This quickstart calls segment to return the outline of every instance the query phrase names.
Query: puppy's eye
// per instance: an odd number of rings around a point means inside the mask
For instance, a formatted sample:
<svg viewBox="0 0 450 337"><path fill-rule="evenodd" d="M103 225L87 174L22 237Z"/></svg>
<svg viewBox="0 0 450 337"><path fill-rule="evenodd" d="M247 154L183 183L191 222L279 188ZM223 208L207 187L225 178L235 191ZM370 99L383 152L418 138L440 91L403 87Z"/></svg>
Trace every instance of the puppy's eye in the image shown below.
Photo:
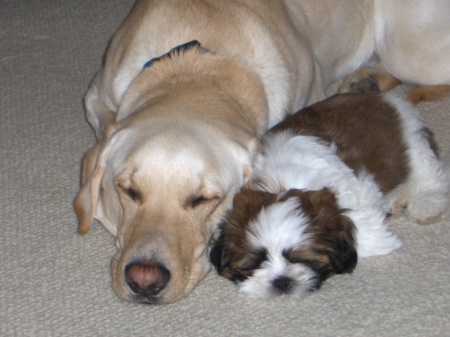
<svg viewBox="0 0 450 337"><path fill-rule="evenodd" d="M288 262L293 264L298 263L305 263L306 260L307 262L307 260L295 257L296 256L285 256L285 257Z"/></svg>
<svg viewBox="0 0 450 337"><path fill-rule="evenodd" d="M257 249L249 252L248 256L246 256L245 262L241 263L241 268L239 269L243 274L253 273L254 270L259 269L260 269L262 264L266 261L268 260L267 251L265 248L260 248L262 249Z"/></svg>
<svg viewBox="0 0 450 337"><path fill-rule="evenodd" d="M294 264L303 264L307 266L311 267L315 265L314 261L310 258L304 257L300 255L295 255L289 250L283 252L283 256L289 263Z"/></svg>

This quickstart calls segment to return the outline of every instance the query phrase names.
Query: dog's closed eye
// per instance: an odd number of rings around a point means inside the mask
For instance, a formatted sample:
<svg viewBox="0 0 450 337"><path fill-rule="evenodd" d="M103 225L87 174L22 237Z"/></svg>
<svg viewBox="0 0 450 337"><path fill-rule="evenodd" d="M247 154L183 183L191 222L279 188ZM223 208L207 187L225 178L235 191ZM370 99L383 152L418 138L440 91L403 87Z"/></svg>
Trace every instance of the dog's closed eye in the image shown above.
<svg viewBox="0 0 450 337"><path fill-rule="evenodd" d="M126 194L133 200L135 201L142 202L143 197L141 192L139 190L131 188L129 188L125 190Z"/></svg>
<svg viewBox="0 0 450 337"><path fill-rule="evenodd" d="M199 196L191 199L190 204L192 208L196 208L196 207L201 205L204 204L210 200L203 196Z"/></svg>
<svg viewBox="0 0 450 337"><path fill-rule="evenodd" d="M187 199L186 205L191 208L194 209L199 207L213 202L219 200L219 196L207 197L203 195L199 195L201 196L192 196Z"/></svg>
<svg viewBox="0 0 450 337"><path fill-rule="evenodd" d="M119 182L117 185L120 191L133 201L141 204L143 200L143 196L142 192L138 189L133 187L131 187Z"/></svg>

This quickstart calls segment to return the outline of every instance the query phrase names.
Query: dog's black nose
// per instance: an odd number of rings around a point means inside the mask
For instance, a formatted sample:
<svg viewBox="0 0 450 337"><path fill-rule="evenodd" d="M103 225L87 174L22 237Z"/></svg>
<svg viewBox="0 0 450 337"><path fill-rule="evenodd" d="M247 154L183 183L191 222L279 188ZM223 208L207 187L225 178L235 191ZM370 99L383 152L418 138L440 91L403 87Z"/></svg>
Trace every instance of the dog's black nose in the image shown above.
<svg viewBox="0 0 450 337"><path fill-rule="evenodd" d="M139 262L130 263L125 269L125 278L128 285L135 294L141 295L146 297L155 296L161 292L166 286L170 278L170 271L161 264L152 262Z"/></svg>
<svg viewBox="0 0 450 337"><path fill-rule="evenodd" d="M272 282L274 288L282 293L287 293L290 289L293 283L292 279L288 277L284 276L280 276L275 279Z"/></svg>

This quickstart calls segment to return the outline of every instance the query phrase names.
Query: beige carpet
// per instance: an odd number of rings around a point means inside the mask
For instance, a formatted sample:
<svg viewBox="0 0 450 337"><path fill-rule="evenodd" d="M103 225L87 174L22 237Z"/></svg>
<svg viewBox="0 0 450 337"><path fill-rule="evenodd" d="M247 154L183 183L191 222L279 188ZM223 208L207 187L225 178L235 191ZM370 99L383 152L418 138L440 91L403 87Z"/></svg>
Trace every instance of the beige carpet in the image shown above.
<svg viewBox="0 0 450 337"><path fill-rule="evenodd" d="M422 227L401 219L392 223L392 228L404 242L404 248L389 256L361 261L353 275L337 276L329 280L320 291L302 300L290 301L258 301L248 299L238 294L234 285L212 273L190 296L178 304L167 306L145 306L122 302L112 293L109 266L115 248L113 238L96 222L89 236L81 237L76 234L76 219L72 209L72 201L78 189L79 163L82 155L95 141L93 132L85 121L81 99L100 62L106 43L133 4L132 0L95 1L91 0L0 0L0 280L0 336L306 336L450 336L450 291L449 236L450 211L437 225ZM422 104L419 108L437 136L444 159L450 161L450 99L436 104ZM401 95L405 88L396 91Z"/></svg>

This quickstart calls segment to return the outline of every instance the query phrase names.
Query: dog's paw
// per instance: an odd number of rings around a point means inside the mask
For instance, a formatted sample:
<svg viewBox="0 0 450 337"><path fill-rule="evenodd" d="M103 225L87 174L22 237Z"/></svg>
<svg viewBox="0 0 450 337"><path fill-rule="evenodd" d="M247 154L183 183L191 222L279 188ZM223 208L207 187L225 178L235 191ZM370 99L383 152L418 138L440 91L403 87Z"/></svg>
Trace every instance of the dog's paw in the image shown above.
<svg viewBox="0 0 450 337"><path fill-rule="evenodd" d="M349 78L344 81L339 88L338 91L340 94L345 93L381 93L377 83L373 78L369 77L365 77L360 79L358 78Z"/></svg>
<svg viewBox="0 0 450 337"><path fill-rule="evenodd" d="M338 90L339 94L352 92L363 93L382 93L390 90L402 83L399 79L390 74L379 64L373 66L365 67L359 69L345 77Z"/></svg>
<svg viewBox="0 0 450 337"><path fill-rule="evenodd" d="M411 102L416 105L421 102L425 102L436 101L443 99L450 96L450 85L435 85L433 86L421 86L411 89L408 94L407 99Z"/></svg>

